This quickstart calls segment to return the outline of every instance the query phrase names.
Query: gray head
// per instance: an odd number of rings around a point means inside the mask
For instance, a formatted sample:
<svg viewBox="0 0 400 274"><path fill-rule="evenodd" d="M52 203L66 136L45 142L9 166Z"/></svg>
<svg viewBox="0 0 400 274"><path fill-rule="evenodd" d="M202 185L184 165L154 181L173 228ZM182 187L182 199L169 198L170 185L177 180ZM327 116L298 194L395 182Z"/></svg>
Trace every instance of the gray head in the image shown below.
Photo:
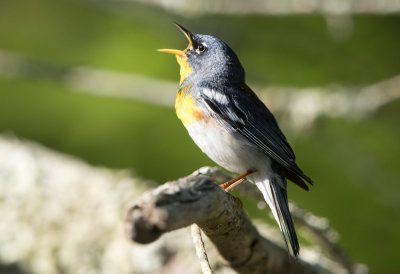
<svg viewBox="0 0 400 274"><path fill-rule="evenodd" d="M163 49L159 51L175 54L181 67L181 85L186 78L193 80L214 80L235 83L239 83L244 82L245 79L244 70L239 61L236 55L228 45L219 39L209 35L193 34L183 27L177 24L189 40L189 46L183 51L177 50Z"/></svg>

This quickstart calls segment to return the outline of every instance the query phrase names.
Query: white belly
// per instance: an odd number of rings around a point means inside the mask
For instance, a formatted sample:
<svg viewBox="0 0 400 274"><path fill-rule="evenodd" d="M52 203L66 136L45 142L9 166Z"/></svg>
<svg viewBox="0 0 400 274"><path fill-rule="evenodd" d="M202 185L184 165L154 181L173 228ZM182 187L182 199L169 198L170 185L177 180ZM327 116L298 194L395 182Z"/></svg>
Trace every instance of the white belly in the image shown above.
<svg viewBox="0 0 400 274"><path fill-rule="evenodd" d="M194 123L186 125L187 130L194 141L204 153L219 165L232 172L238 173L242 173L248 170L263 171L269 170L270 164L270 160L268 156L256 146L247 141L243 136L236 132L229 132L222 127L219 123L211 119L205 119Z"/></svg>

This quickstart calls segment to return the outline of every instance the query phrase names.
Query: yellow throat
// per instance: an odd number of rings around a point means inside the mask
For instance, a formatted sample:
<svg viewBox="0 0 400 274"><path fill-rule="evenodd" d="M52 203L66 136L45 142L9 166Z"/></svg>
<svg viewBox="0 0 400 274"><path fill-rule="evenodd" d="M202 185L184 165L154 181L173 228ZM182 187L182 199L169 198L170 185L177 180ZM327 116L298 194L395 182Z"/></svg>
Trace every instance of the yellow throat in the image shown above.
<svg viewBox="0 0 400 274"><path fill-rule="evenodd" d="M180 66L180 86L183 82L193 71L188 63L187 57L187 53L192 47L192 38L193 34L178 24L176 24L179 29L183 32L187 39L188 39L189 43L186 49L185 50L167 49L159 49L158 51L176 55L177 61Z"/></svg>
<svg viewBox="0 0 400 274"><path fill-rule="evenodd" d="M186 94L190 86L190 82L182 90L178 91L175 104L176 111L178 118L182 121L184 125L190 124L204 118L202 113L197 106L192 97L190 93ZM157 51L173 54L176 56L177 61L180 66L180 87L182 84L193 71L188 62L187 55L188 51L192 48L192 33L187 30L181 26L177 24L178 28L184 33L189 42L189 44L185 50L167 49L160 49Z"/></svg>
<svg viewBox="0 0 400 274"><path fill-rule="evenodd" d="M190 66L187 60L187 57L185 56L176 55L177 61L180 66L180 86L184 81L193 71Z"/></svg>

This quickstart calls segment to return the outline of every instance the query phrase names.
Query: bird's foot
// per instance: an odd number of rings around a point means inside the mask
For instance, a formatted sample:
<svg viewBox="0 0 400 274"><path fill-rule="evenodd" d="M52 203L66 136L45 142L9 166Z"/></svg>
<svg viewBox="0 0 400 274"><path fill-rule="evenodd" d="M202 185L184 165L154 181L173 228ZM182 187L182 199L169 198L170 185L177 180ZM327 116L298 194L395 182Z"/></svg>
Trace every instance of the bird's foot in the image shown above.
<svg viewBox="0 0 400 274"><path fill-rule="evenodd" d="M246 176L245 178L242 178L230 184L224 188L220 187L227 192L228 192L232 190L237 186L239 185L246 180Z"/></svg>
<svg viewBox="0 0 400 274"><path fill-rule="evenodd" d="M249 170L247 171L233 179L226 182L220 185L219 184L220 188L228 192L232 190L246 180L246 176L247 176L254 172L250 170Z"/></svg>

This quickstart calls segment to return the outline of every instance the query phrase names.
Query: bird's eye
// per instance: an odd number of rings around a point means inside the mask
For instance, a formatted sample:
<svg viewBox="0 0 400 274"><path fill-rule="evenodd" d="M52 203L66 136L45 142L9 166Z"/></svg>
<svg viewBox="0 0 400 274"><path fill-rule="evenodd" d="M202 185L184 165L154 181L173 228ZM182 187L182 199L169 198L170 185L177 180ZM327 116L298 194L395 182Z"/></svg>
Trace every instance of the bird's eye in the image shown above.
<svg viewBox="0 0 400 274"><path fill-rule="evenodd" d="M206 48L203 44L199 44L197 48L198 51L200 52L204 52Z"/></svg>

